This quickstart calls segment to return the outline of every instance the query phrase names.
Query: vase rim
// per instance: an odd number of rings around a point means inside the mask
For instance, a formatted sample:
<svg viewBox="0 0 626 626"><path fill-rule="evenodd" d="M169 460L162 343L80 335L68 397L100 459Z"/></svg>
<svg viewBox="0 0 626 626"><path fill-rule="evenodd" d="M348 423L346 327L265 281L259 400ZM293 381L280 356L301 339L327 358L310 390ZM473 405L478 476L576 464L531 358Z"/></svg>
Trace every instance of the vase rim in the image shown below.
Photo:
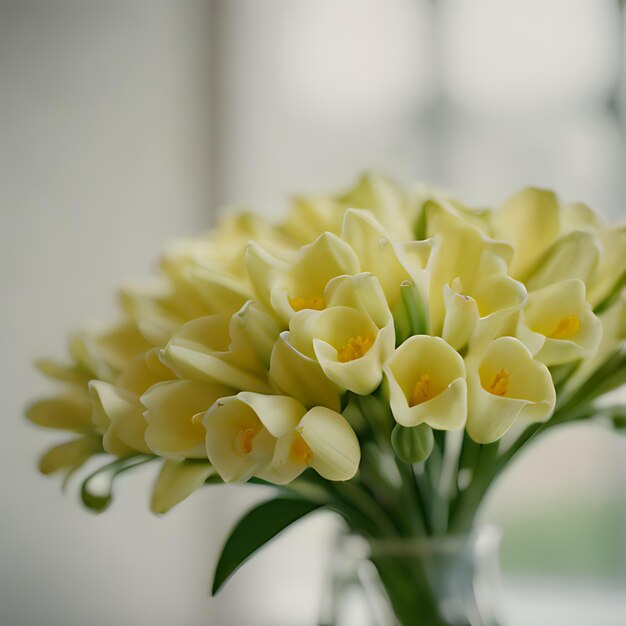
<svg viewBox="0 0 626 626"><path fill-rule="evenodd" d="M372 556L408 556L456 553L465 549L476 549L492 547L498 548L501 537L501 532L497 527L490 525L483 525L467 533L457 533L429 536L366 538L361 535L347 532L339 536L339 541L347 552L356 556L368 558Z"/></svg>

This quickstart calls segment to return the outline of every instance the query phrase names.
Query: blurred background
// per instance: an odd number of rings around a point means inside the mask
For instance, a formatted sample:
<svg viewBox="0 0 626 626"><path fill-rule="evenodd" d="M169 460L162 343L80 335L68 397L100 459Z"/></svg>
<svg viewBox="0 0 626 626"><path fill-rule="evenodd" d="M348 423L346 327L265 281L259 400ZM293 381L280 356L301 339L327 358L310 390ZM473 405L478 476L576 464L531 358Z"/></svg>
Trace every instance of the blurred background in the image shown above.
<svg viewBox="0 0 626 626"><path fill-rule="evenodd" d="M208 597L215 554L238 515L264 494L253 488L206 488L159 520L147 511L152 467L118 481L115 506L99 518L80 508L74 483L63 497L58 482L37 475L36 458L51 441L50 434L26 426L21 416L25 402L49 389L30 364L39 355L63 356L66 334L85 321L111 318L115 310L114 291L120 283L147 275L166 241L208 227L220 206L241 205L278 218L293 192L332 192L349 186L363 169L379 170L407 183L425 181L449 188L471 203L494 204L525 184L555 188L565 201L583 200L612 219L625 218L626 184L623 9L617 0L139 0L124 1L0 0L0 320L1 324L0 525L0 623L7 626L66 625L125 625L308 626L315 625L334 520L325 514L300 524L238 573L218 599ZM510 626L616 626L626 624L626 439L588 425L559 430L526 452L493 491L482 516L504 528L502 558Z"/></svg>

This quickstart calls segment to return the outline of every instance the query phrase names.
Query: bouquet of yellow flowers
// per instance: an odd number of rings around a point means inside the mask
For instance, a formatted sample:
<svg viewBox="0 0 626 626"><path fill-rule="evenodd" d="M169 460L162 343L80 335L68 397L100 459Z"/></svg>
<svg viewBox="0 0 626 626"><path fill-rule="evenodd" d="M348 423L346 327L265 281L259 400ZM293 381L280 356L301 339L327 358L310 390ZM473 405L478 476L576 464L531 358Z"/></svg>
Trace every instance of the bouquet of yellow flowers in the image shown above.
<svg viewBox="0 0 626 626"><path fill-rule="evenodd" d="M369 540L469 534L483 496L504 467L531 438L558 425L577 420L602 419L622 428L626 421L625 407L602 399L626 380L624 341L626 334L626 227L609 227L585 204L561 204L551 191L524 189L493 210L471 209L443 194L420 188L408 193L383 176L364 175L353 189L339 196L296 198L284 220L276 225L246 213L227 216L204 236L176 243L163 254L154 283L124 288L120 294L122 314L113 326L81 332L70 338L68 363L44 360L37 364L44 374L60 382L59 393L30 405L26 416L38 426L74 432L72 439L47 451L40 460L41 472L73 475L91 456L102 456L104 465L82 480L83 503L98 512L109 506L114 477L140 464L158 461L160 468L151 496L152 511L162 514L205 484L248 482L276 486L276 496L245 514L226 543L214 577L214 593L247 558L291 523L322 507L339 513L351 530ZM398 621L403 624L448 624L419 566L399 569L375 563Z"/></svg>

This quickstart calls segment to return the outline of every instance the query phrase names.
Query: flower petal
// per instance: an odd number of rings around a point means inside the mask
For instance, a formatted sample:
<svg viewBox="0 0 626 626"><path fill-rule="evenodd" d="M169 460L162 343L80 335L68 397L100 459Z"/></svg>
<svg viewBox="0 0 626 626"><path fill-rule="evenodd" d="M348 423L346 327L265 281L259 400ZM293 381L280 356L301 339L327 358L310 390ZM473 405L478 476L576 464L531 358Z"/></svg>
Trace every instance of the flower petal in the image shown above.
<svg viewBox="0 0 626 626"><path fill-rule="evenodd" d="M599 245L596 235L588 232L574 231L556 241L548 250L540 261L539 265L534 270L526 281L526 286L530 292L563 280L575 278L587 282L595 270L599 257Z"/></svg>
<svg viewBox="0 0 626 626"><path fill-rule="evenodd" d="M593 313L585 297L585 286L580 280L570 279L543 288L530 294L528 300L518 321L516 333L537 359L547 365L560 364L591 356L596 350L601 339L602 327L601 323ZM571 329L567 332L558 330L569 321Z"/></svg>
<svg viewBox="0 0 626 626"><path fill-rule="evenodd" d="M245 481L270 463L276 444L276 440L263 425L255 411L248 403L244 402L240 395L219 399L203 416L203 424L206 431L206 452L210 461L225 482L238 481Z"/></svg>
<svg viewBox="0 0 626 626"><path fill-rule="evenodd" d="M39 468L42 473L47 475L62 470L72 471L80 466L92 456L102 450L100 438L92 436L85 436L50 448L41 458L39 462Z"/></svg>
<svg viewBox="0 0 626 626"><path fill-rule="evenodd" d="M206 458L205 431L202 424L193 419L195 415L206 412L218 399L232 395L233 390L223 386L188 380L177 380L160 383L152 387L142 396L141 401L146 409L144 416L148 424L145 434L145 440L149 448L157 454L170 458Z"/></svg>
<svg viewBox="0 0 626 626"><path fill-rule="evenodd" d="M236 314L232 319L222 315L213 315L192 320L175 333L162 352L162 358L180 377L226 385L234 389L247 390L258 392L271 392L267 377L267 372L252 343L243 330L239 319Z"/></svg>
<svg viewBox="0 0 626 626"><path fill-rule="evenodd" d="M33 403L26 409L26 417L33 423L41 427L74 431L79 432L89 432L93 430L93 425L91 420L93 409L93 405L88 393L82 388L70 389L63 394L40 400Z"/></svg>
<svg viewBox="0 0 626 626"><path fill-rule="evenodd" d="M193 461L165 460L155 483L152 493L150 507L152 512L159 514L165 513L184 500L205 483L206 479L215 474L215 470L209 462Z"/></svg>
<svg viewBox="0 0 626 626"><path fill-rule="evenodd" d="M348 242L356 254L359 260L361 271L369 272L378 278L386 296L389 307L393 308L398 301L401 282L410 278L406 268L400 261L395 247L390 236L369 211L349 209L345 213L342 231L342 238Z"/></svg>
<svg viewBox="0 0 626 626"><path fill-rule="evenodd" d="M106 417L108 424L104 434L103 443L105 451L124 457L129 451L145 453L151 452L146 444L144 436L147 425L143 415L143 407L139 401L138 396L111 384L101 381L90 381L89 388L97 410Z"/></svg>
<svg viewBox="0 0 626 626"><path fill-rule="evenodd" d="M494 236L499 239L511 242L515 251L510 266L510 275L517 279L525 279L542 256L559 236L561 228L559 208L556 196L552 192L534 188L526 188L510 198L498 209L492 213L492 225Z"/></svg>
<svg viewBox="0 0 626 626"><path fill-rule="evenodd" d="M588 296L590 303L595 306L605 300L621 282L623 286L626 264L626 226L614 227L601 232L602 251L596 271L591 280Z"/></svg>
<svg viewBox="0 0 626 626"><path fill-rule="evenodd" d="M313 453L312 467L324 478L335 481L343 481L351 479L357 472L361 456L358 438L349 424L341 414L324 407L313 407L302 419L298 428L302 437Z"/></svg>
<svg viewBox="0 0 626 626"><path fill-rule="evenodd" d="M270 365L270 380L279 393L295 398L305 406L309 407L320 405L336 410L340 410L340 394L337 385L328 379L317 361L304 355L292 346L288 340L289 333L286 331L281 334L274 347Z"/></svg>
<svg viewBox="0 0 626 626"><path fill-rule="evenodd" d="M257 394L249 392L240 392L236 397L243 403L251 408L255 413L260 421L273 437L280 438L292 432L296 427L299 421L306 412L306 408L294 398L286 396Z"/></svg>

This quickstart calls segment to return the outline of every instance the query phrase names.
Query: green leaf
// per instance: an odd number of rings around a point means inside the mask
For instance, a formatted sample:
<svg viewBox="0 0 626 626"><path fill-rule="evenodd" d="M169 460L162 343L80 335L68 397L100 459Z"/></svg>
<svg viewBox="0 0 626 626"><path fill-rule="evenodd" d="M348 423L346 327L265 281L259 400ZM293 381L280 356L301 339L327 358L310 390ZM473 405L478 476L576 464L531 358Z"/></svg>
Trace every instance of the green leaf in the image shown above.
<svg viewBox="0 0 626 626"><path fill-rule="evenodd" d="M306 515L320 508L320 504L293 498L276 498L263 503L252 509L241 518L229 536L224 546L215 571L212 590L214 596L217 592L236 570L258 550L289 526Z"/></svg>
<svg viewBox="0 0 626 626"><path fill-rule="evenodd" d="M397 456L403 461L410 464L417 463L424 461L429 457L433 449L434 443L433 429L424 423L414 427L405 427L398 424L394 427L391 438L392 446Z"/></svg>
<svg viewBox="0 0 626 626"><path fill-rule="evenodd" d="M81 498L84 505L93 511L99 513L105 510L110 504L112 500L112 491L113 483L117 475L135 467L157 458L149 455L135 455L128 457L118 459L100 468L88 476L83 482L81 488Z"/></svg>

